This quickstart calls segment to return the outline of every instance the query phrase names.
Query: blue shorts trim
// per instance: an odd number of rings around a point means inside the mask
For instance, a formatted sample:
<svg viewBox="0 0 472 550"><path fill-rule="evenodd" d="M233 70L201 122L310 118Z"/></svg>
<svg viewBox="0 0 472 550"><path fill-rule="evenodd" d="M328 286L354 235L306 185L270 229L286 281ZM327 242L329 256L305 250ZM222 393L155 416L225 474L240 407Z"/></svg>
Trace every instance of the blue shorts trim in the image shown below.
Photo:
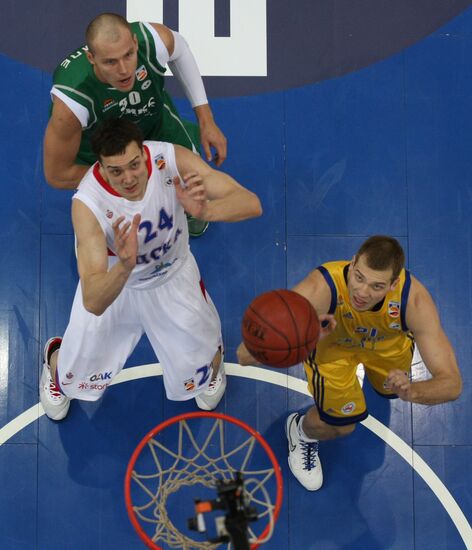
<svg viewBox="0 0 472 550"><path fill-rule="evenodd" d="M319 407L315 402L321 420L328 424L337 426L341 426L358 423L366 419L369 414L368 409L358 415L354 415L346 417L334 417L328 414Z"/></svg>

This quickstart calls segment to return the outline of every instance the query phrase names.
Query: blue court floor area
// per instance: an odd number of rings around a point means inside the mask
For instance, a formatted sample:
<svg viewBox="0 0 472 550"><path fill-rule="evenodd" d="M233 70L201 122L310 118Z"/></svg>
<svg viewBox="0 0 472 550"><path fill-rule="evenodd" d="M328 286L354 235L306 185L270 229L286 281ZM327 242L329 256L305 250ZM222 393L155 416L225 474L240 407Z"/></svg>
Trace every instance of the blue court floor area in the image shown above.
<svg viewBox="0 0 472 550"><path fill-rule="evenodd" d="M204 236L190 243L222 321L229 375L227 394L217 410L245 421L265 437L281 464L285 496L272 540L263 547L279 550L458 550L472 547L472 434L471 315L472 239L471 212L472 74L472 12L466 12L444 28L397 55L346 76L283 92L212 100L216 120L229 139L229 157L222 168L259 195L265 212L260 219L234 224L212 224ZM0 206L0 234L3 250L0 273L0 544L2 550L138 549L143 547L127 517L124 501L124 476L131 454L143 435L166 418L196 409L195 403L166 401L160 375L143 376L111 386L100 403L73 402L68 417L58 424L42 416L37 399L44 341L65 330L77 281L70 213L71 193L50 189L43 179L41 143L47 116L50 75L0 55L3 104L16 104L17 109L0 109L0 177L4 191ZM464 380L464 392L457 402L429 407L382 399L365 384L370 416L350 437L320 444L325 480L322 490L307 493L289 473L284 425L288 413L311 406L300 365L284 372L267 369L262 381L235 363L242 313L254 296L269 289L291 287L324 260L350 259L367 235L389 233L404 245L410 271L426 285L438 306L443 326L455 349ZM157 363L149 344L144 338L128 361L127 368ZM284 384L273 383L282 374Z"/></svg>

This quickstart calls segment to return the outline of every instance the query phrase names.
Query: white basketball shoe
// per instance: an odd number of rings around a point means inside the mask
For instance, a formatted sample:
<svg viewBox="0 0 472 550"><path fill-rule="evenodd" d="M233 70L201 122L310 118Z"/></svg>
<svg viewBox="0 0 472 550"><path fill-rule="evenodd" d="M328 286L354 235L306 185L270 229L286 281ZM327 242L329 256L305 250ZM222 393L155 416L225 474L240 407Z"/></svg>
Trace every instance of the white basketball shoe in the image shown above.
<svg viewBox="0 0 472 550"><path fill-rule="evenodd" d="M288 462L290 469L297 480L309 491L316 491L323 485L323 476L322 469L318 453L318 441L305 441L300 437L298 425L300 418L299 413L293 413L288 416L285 428L288 441Z"/></svg>
<svg viewBox="0 0 472 550"><path fill-rule="evenodd" d="M223 362L221 362L216 378L210 382L206 390L195 397L196 405L202 410L209 411L215 409L223 397L226 387L226 376Z"/></svg>
<svg viewBox="0 0 472 550"><path fill-rule="evenodd" d="M52 355L55 351L59 349L63 339L59 337L52 337L46 343L44 349L44 361L39 390L40 396L40 401L46 414L50 419L58 421L63 419L67 415L70 404L70 399L65 396L52 378L49 361Z"/></svg>

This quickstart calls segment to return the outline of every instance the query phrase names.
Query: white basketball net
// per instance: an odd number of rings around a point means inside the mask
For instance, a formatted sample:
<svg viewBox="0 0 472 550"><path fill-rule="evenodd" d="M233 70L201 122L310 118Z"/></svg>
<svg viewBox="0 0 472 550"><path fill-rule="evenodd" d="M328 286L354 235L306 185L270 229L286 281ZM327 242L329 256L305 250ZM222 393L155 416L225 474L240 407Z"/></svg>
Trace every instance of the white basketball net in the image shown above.
<svg viewBox="0 0 472 550"><path fill-rule="evenodd" d="M168 515L166 505L168 497L184 486L202 485L209 488L215 488L217 480L232 481L238 471L244 476L244 493L247 506L254 506L257 510L259 519L248 527L250 543L264 543L271 537L274 524L274 506L265 485L275 475L272 463L267 458L268 468L259 470L250 468L250 464L253 451L259 444L256 438L247 432L248 438L234 448L224 435L224 429L230 424L219 418L206 418L202 419L214 422L202 444L198 445L195 437L187 420L180 420L178 424L178 437L174 442L176 449L171 449L155 438L148 440L147 447L157 471L149 474L141 474L134 469L131 478L142 490L149 499L138 506L133 505L133 509L137 517L154 543L164 543L170 548L181 548L186 550L218 548L219 544L196 541L186 536L175 527ZM258 536L269 525L267 536L258 540ZM150 530L145 529L151 524L155 525L154 535L149 535ZM260 531L258 535L253 530L252 525ZM156 436L163 434L165 429ZM231 543L226 547L231 549Z"/></svg>

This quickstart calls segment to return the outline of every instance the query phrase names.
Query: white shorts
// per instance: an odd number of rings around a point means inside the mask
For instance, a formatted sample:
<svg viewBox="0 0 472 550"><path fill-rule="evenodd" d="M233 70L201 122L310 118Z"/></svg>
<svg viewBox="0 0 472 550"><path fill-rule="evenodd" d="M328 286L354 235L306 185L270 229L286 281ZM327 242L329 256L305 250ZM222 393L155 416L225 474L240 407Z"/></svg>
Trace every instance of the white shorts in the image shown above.
<svg viewBox="0 0 472 550"><path fill-rule="evenodd" d="M100 398L113 379L122 369L127 359L145 332L162 366L164 384L167 397L172 400L185 400L193 398L207 388L211 378L211 362L222 342L220 320L213 302L202 286L198 267L193 256L190 252L188 258L177 273L168 281L161 285L150 289L140 290L125 288L101 316L94 315L84 308L80 281L73 302L70 320L59 351L57 376L61 389L67 397L92 401Z"/></svg>

